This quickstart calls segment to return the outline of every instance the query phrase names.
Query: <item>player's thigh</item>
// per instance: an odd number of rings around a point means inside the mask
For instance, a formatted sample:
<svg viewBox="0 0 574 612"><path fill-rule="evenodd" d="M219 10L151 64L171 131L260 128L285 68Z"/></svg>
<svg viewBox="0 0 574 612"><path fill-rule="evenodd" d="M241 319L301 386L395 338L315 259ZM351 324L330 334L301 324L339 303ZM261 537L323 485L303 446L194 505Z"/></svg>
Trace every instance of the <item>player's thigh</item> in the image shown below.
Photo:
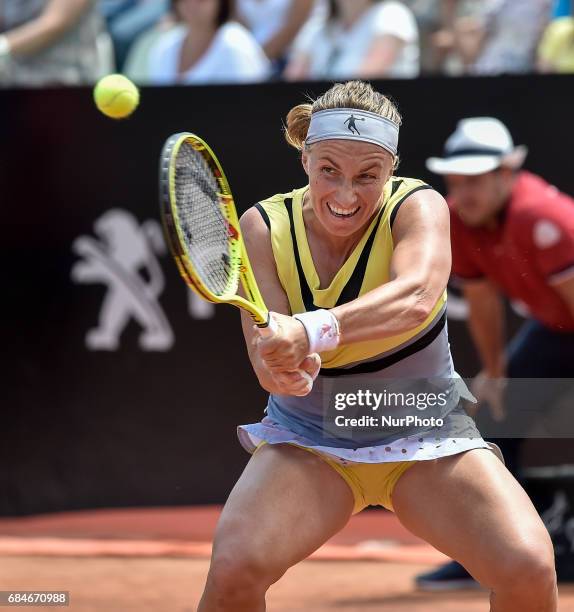
<svg viewBox="0 0 574 612"><path fill-rule="evenodd" d="M526 493L498 458L488 449L477 449L432 461L422 461L407 471L398 481L393 493L393 505L398 518L409 530L427 541L450 557L460 561L483 585L492 587L492 580L500 580L506 570L513 573L519 563L528 564L529 569L537 560L544 568L552 564L553 555L551 541L543 524Z"/></svg>
<svg viewBox="0 0 574 612"><path fill-rule="evenodd" d="M263 445L252 457L228 498L218 524L214 542L213 562L234 559L234 564L243 561L256 565L262 562L270 572L280 575L291 566L305 558L344 526L352 514L354 503L353 495L348 485L337 472L314 454L288 444Z"/></svg>

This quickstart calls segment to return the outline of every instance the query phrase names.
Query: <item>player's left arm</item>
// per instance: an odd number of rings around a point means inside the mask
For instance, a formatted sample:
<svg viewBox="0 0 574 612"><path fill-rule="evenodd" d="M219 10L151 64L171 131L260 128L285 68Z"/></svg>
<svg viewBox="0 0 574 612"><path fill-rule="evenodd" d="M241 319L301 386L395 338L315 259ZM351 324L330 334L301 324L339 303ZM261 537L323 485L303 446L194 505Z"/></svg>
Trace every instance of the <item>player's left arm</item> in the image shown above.
<svg viewBox="0 0 574 612"><path fill-rule="evenodd" d="M414 193L404 201L396 216L392 232L394 244L390 281L346 304L331 309L339 323L341 345L393 336L413 329L426 321L446 287L451 269L450 223L447 205L441 195L431 189ZM266 341L262 352L270 370L292 367L303 352L287 359L287 355L293 355L293 346L306 337L306 330L295 318L276 315L282 327L281 333Z"/></svg>
<svg viewBox="0 0 574 612"><path fill-rule="evenodd" d="M347 344L393 336L413 329L426 321L446 287L451 270L450 224L448 209L445 200L435 190L423 190L411 195L401 206L396 216L392 231L394 250L391 262L391 281L346 304L331 309L339 322L341 333L341 344Z"/></svg>

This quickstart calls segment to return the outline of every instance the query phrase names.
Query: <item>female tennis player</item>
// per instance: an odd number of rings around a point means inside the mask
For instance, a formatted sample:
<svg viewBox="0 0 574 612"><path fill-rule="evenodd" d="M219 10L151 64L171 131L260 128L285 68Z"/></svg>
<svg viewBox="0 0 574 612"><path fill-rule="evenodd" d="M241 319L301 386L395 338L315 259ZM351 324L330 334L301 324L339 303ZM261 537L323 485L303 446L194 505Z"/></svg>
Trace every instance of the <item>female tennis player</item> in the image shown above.
<svg viewBox="0 0 574 612"><path fill-rule="evenodd" d="M396 166L400 116L392 102L363 81L335 85L312 104L297 105L287 116L287 141L302 151L302 162L310 184L261 202L243 215L241 225L251 261L256 263L255 276L279 330L273 337L262 339L247 315L243 316L243 327L251 362L261 385L271 393L263 421L238 428L241 442L253 455L229 497L219 521L207 583L199 608L200 612L228 610L233 612L265 610L265 592L287 569L307 557L346 524L351 515L370 505L381 505L395 512L405 527L463 565L484 586L491 590L491 611L549 612L556 610L557 598L553 550L549 535L526 494L459 405L458 397L466 391L456 384L445 323L446 287L451 265L448 209L443 198L420 180L392 176ZM348 388L346 381L364 390L381 380L453 380L441 427L410 427L397 437L374 427L334 433L328 410L334 393ZM316 378L312 390L299 368Z"/></svg>

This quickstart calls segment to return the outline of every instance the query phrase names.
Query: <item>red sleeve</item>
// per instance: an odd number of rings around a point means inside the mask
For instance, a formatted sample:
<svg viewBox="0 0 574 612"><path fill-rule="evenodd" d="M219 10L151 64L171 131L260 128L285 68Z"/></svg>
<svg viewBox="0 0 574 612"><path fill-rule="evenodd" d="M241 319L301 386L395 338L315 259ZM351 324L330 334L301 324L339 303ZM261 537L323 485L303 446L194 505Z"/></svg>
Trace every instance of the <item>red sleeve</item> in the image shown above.
<svg viewBox="0 0 574 612"><path fill-rule="evenodd" d="M456 215L451 209L451 233L452 265L452 274L458 278L470 280L484 277L484 273L474 260L469 252L470 243L466 234L466 229Z"/></svg>
<svg viewBox="0 0 574 612"><path fill-rule="evenodd" d="M535 254L536 265L542 275L549 279L574 267L574 200L563 194L558 194L545 204L543 209L538 208L540 212L530 216L527 220L528 226L524 234Z"/></svg>

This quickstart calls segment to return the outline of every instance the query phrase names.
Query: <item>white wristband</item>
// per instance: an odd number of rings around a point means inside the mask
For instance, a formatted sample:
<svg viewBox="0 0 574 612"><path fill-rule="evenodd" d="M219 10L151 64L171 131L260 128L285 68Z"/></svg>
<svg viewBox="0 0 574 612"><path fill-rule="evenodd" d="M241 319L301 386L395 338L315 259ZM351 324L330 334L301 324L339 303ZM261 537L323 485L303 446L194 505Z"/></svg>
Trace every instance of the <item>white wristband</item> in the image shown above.
<svg viewBox="0 0 574 612"><path fill-rule="evenodd" d="M11 46L8 39L6 35L0 34L0 58L9 57L11 54Z"/></svg>
<svg viewBox="0 0 574 612"><path fill-rule="evenodd" d="M323 309L312 311L293 315L293 317L301 322L305 328L309 341L311 353L316 352L318 353L335 349L338 346L340 338L340 331L338 321L331 311Z"/></svg>

